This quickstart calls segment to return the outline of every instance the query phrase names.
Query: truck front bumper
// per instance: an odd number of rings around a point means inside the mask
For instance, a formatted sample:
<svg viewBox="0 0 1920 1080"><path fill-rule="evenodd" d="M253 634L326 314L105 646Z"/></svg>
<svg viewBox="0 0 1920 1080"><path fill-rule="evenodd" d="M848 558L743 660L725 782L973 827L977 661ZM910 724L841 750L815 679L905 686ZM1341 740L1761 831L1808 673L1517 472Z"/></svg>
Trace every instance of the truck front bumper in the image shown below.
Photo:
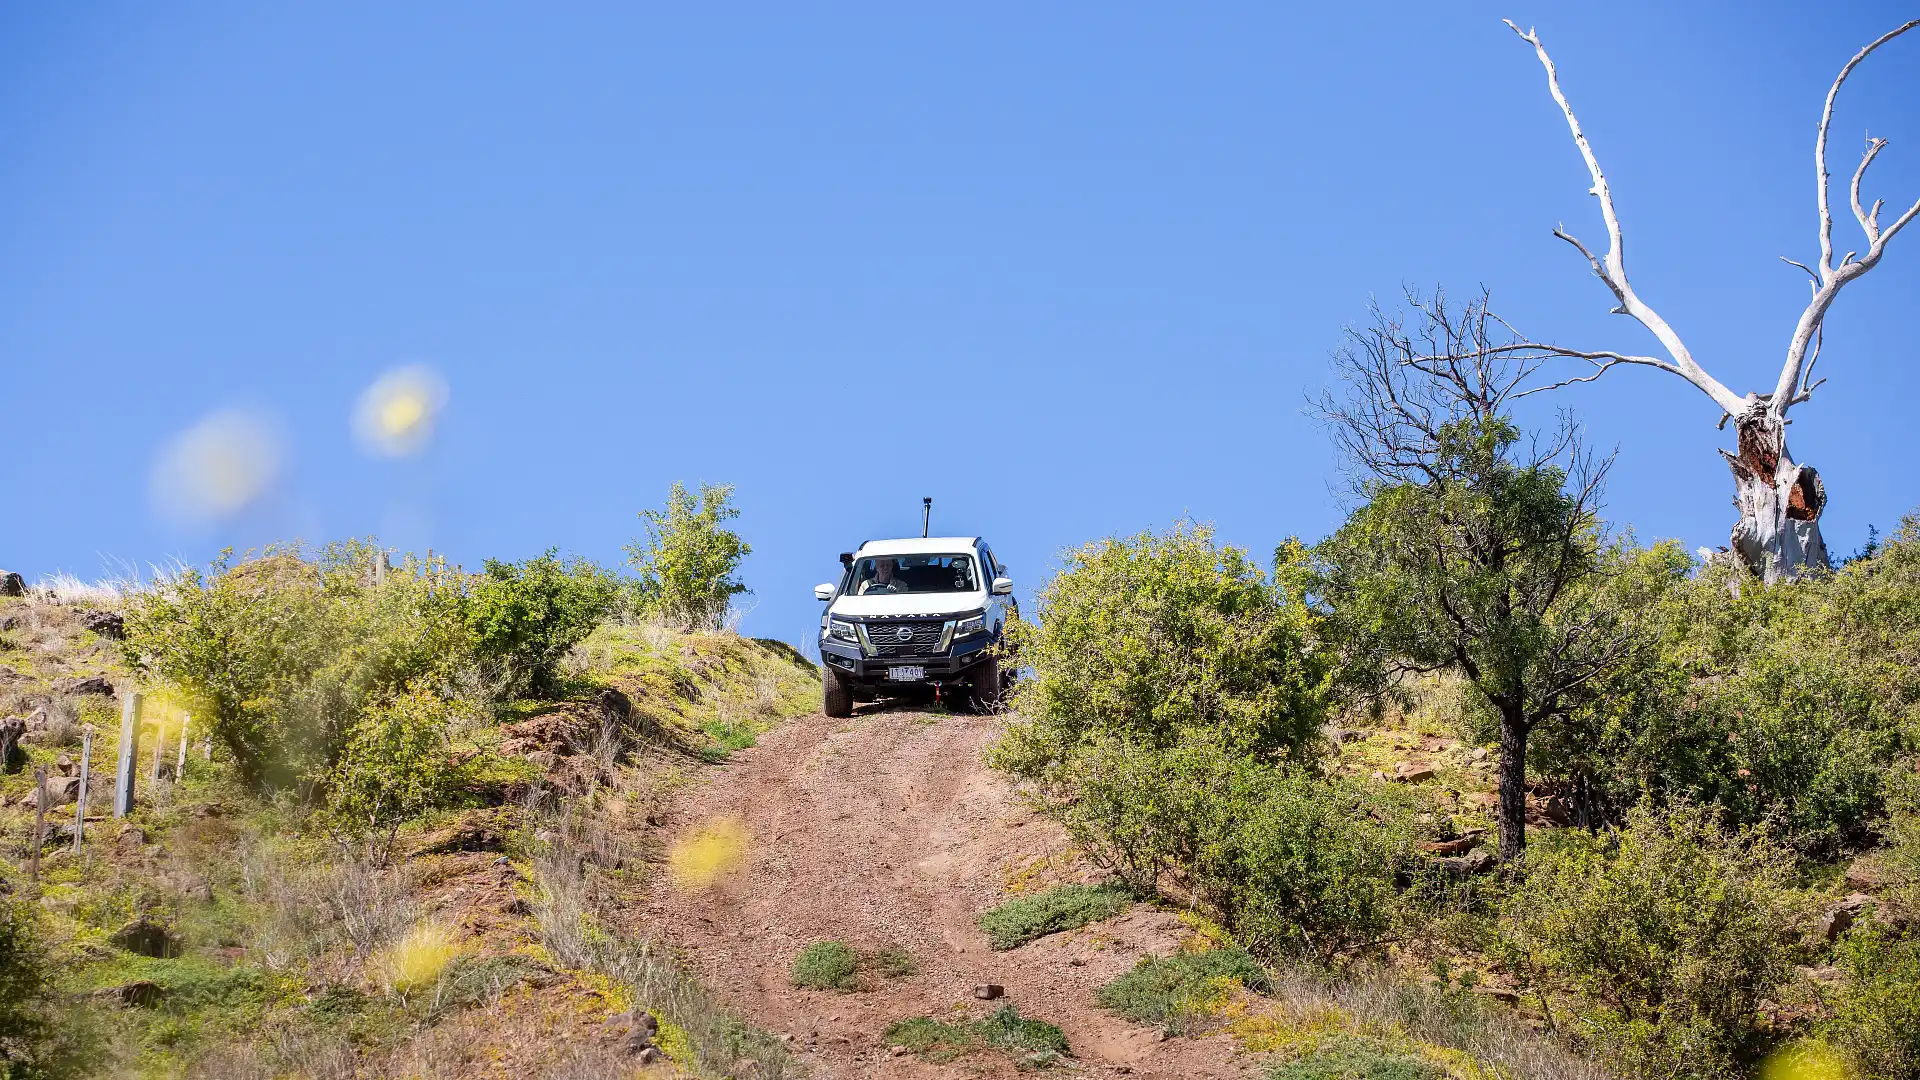
<svg viewBox="0 0 1920 1080"><path fill-rule="evenodd" d="M956 681L967 678L972 669L988 658L994 641L990 635L979 634L953 644L947 655L903 657L869 657L864 655L858 645L823 637L820 643L821 660L857 683L876 685L926 685ZM913 665L924 669L925 678L914 682L889 679L889 668Z"/></svg>

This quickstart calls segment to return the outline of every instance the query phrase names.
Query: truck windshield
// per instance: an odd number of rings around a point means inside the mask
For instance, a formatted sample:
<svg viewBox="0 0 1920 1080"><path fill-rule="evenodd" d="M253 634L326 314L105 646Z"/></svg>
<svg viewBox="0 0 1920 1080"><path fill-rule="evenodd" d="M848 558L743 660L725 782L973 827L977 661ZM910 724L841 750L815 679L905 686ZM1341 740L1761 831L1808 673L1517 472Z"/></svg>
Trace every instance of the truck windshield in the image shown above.
<svg viewBox="0 0 1920 1080"><path fill-rule="evenodd" d="M869 557L856 560L850 572L849 587L842 591L852 595L878 595L896 593L944 593L973 591L978 589L972 556L957 554L912 554L908 555Z"/></svg>

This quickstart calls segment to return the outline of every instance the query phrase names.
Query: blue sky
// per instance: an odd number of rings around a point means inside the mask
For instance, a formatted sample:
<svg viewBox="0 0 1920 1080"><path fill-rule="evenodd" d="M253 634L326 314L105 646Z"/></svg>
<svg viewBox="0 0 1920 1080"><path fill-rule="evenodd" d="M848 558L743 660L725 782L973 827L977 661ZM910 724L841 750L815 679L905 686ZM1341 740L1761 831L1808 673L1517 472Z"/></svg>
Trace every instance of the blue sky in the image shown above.
<svg viewBox="0 0 1920 1080"><path fill-rule="evenodd" d="M1822 95L1848 55L1914 12L1893 4L961 5L569 6L329 4L9 5L0 15L0 384L7 406L0 565L29 576L210 556L223 546L372 534L467 564L559 548L612 562L672 480L734 482L751 556L749 633L799 640L818 616L810 590L860 538L917 530L921 495L935 496L935 529L988 534L1028 594L1067 545L1194 517L1261 553L1289 534L1319 537L1340 520L1342 496L1328 439L1303 402L1325 384L1340 328L1407 283L1493 288L1497 307L1530 333L1592 348L1654 349L1550 228L1605 242L1585 174L1532 55L1498 20L1538 25L1618 194L1634 282L1715 375L1739 391L1770 388L1807 286L1776 258L1817 256L1810 145ZM1828 543L1842 553L1913 508L1920 226L1836 305L1821 366L1832 381L1794 414L1793 449L1828 481ZM1647 536L1722 544L1734 513L1711 402L1671 375L1626 369L1559 396L1601 447L1619 446L1608 514ZM149 473L170 438L227 407L270 418L286 445L279 481L238 517L183 527L150 505ZM1920 31L1885 48L1850 80L1834 128L1833 169L1844 184L1866 130L1892 139L1867 185L1897 209L1920 197ZM439 370L451 393L433 444L412 460L369 459L348 430L355 397L384 371L413 362ZM1835 232L1844 251L1858 234L1844 209Z"/></svg>

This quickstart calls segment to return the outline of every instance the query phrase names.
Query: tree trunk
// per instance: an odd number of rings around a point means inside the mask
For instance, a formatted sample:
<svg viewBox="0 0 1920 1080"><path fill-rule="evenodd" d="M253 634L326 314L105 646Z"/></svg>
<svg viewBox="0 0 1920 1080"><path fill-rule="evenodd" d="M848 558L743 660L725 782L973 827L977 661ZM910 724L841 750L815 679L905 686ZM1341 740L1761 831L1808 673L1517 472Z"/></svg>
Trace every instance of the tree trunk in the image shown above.
<svg viewBox="0 0 1920 1080"><path fill-rule="evenodd" d="M1527 725L1517 706L1511 708L1502 705L1497 819L1500 856L1503 862L1518 858L1525 846L1526 795L1525 790L1525 750L1528 731Z"/></svg>
<svg viewBox="0 0 1920 1080"><path fill-rule="evenodd" d="M1744 565L1767 584L1792 580L1808 569L1827 569L1831 564L1817 523L1825 503L1824 487L1813 467L1795 464L1787 451L1783 422L1757 397L1736 421L1739 455L1723 453L1733 473L1741 517L1732 530L1731 548Z"/></svg>

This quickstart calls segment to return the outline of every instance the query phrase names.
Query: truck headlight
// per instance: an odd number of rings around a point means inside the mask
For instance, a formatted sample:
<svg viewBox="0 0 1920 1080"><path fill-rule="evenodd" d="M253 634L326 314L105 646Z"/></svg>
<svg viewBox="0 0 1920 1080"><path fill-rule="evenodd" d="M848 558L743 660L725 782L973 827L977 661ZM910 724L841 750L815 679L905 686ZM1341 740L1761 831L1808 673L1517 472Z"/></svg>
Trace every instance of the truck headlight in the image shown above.
<svg viewBox="0 0 1920 1080"><path fill-rule="evenodd" d="M984 614L959 620L955 625L954 634L956 638L984 632L985 628Z"/></svg>
<svg viewBox="0 0 1920 1080"><path fill-rule="evenodd" d="M827 634L830 638L852 644L858 644L858 640L853 623L841 620L829 618Z"/></svg>

